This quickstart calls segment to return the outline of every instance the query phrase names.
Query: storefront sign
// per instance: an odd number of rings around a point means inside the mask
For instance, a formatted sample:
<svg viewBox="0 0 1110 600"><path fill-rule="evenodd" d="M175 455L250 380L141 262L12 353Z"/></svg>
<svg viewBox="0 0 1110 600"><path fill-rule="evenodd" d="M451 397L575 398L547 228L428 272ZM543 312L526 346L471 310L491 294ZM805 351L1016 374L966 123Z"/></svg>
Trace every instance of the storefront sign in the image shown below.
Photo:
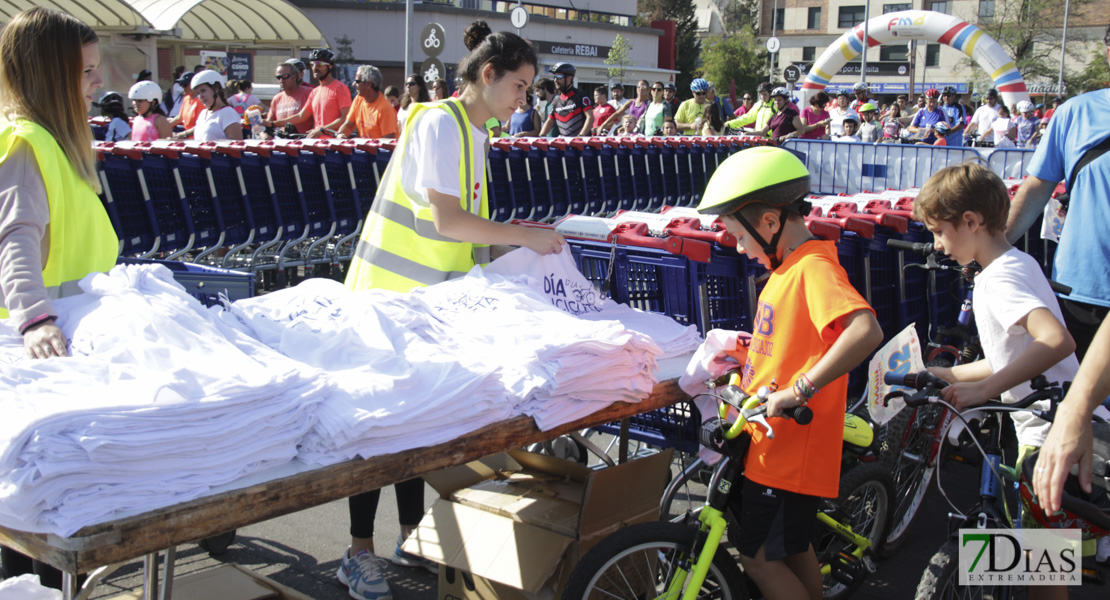
<svg viewBox="0 0 1110 600"><path fill-rule="evenodd" d="M611 47L586 44L581 44L541 41L533 41L536 52L540 54L547 54L570 57L591 58L599 58L603 59L608 57Z"/></svg>
<svg viewBox="0 0 1110 600"><path fill-rule="evenodd" d="M227 56L229 64L228 65L227 75L229 79L241 80L244 79L253 81L253 55L245 53L229 53Z"/></svg>
<svg viewBox="0 0 1110 600"><path fill-rule="evenodd" d="M867 62L867 76L908 76L909 72L909 62ZM850 75L859 76L861 65L859 62L852 62L842 66L838 72L839 75Z"/></svg>

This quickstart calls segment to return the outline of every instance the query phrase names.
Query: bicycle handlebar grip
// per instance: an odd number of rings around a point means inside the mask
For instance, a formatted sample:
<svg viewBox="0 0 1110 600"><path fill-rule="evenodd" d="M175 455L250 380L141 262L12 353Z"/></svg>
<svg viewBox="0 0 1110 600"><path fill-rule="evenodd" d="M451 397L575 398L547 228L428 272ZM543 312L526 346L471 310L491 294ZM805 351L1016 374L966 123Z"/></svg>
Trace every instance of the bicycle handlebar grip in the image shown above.
<svg viewBox="0 0 1110 600"><path fill-rule="evenodd" d="M935 248L932 244L927 242L915 243L894 239L888 239L887 244L888 248L908 251L919 254L928 256L936 252Z"/></svg>
<svg viewBox="0 0 1110 600"><path fill-rule="evenodd" d="M798 425L807 425L812 421L813 415L812 409L806 406L798 406L783 410L783 416L793 419Z"/></svg>
<svg viewBox="0 0 1110 600"><path fill-rule="evenodd" d="M699 443L705 447L714 450L720 450L724 445L724 439L723 430L725 424L718 418L712 418L703 422L699 432Z"/></svg>
<svg viewBox="0 0 1110 600"><path fill-rule="evenodd" d="M1063 295L1069 295L1073 292L1071 287L1053 280L1049 279L1049 283L1052 290L1057 293Z"/></svg>
<svg viewBox="0 0 1110 600"><path fill-rule="evenodd" d="M899 374L901 373L888 372L884 374L884 383L895 386L901 386L908 387L920 390L931 384L939 388L947 387L947 383L927 371L922 371L917 373Z"/></svg>

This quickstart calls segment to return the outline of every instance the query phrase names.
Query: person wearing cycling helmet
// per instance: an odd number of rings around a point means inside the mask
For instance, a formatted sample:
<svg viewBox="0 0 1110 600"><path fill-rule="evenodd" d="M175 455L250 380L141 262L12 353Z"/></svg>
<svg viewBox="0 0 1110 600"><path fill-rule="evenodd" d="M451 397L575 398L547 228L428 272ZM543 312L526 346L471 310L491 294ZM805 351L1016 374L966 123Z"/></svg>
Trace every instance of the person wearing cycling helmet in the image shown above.
<svg viewBox="0 0 1110 600"><path fill-rule="evenodd" d="M294 70L294 72L301 86L309 90L315 89L316 85L312 84L310 76L306 76L307 67L305 63L302 59L294 57L285 60L283 64L289 64Z"/></svg>
<svg viewBox="0 0 1110 600"><path fill-rule="evenodd" d="M98 101L94 104L100 108L102 116L107 117L111 119L106 131L104 141L113 142L130 139L131 131L128 117L124 109L123 98L118 92L110 91L103 94Z"/></svg>
<svg viewBox="0 0 1110 600"><path fill-rule="evenodd" d="M1074 354L1075 342L1065 327L1059 304L1036 259L1013 247L1006 239L1005 225L1009 208L1009 193L1003 181L987 167L974 163L966 163L938 170L923 186L914 205L914 216L933 233L935 247L961 264L978 263L983 268L975 278L973 312L984 358L976 362L949 367L929 367L929 371L951 384L941 390L941 397L961 410L981 405L998 396L1005 403L1015 403L1033 392L1028 381L1043 373L1049 381L1064 382L1073 380L1080 364ZM1010 412L1020 447L1015 466L1020 470L1025 459L1043 445L1051 424L1026 411ZM1029 597L1051 597L1058 591L1038 586ZM1039 410L1048 410L1048 400L1032 405ZM1036 523L1022 519L1026 528Z"/></svg>
<svg viewBox="0 0 1110 600"><path fill-rule="evenodd" d="M321 84L311 91L307 104L294 116L267 121L262 124L268 127L282 127L288 123L296 125L312 120L314 126L306 134L306 138L331 137L328 131L334 132L342 125L352 104L352 98L348 86L334 77L335 65L335 53L325 48L316 48L311 52L310 59L314 76Z"/></svg>
<svg viewBox="0 0 1110 600"><path fill-rule="evenodd" d="M682 102L675 115L676 124L683 135L697 135L703 124L703 115L705 111L705 105L709 103L708 96L709 87L706 79L696 78L691 81L690 87L693 97Z"/></svg>
<svg viewBox="0 0 1110 600"><path fill-rule="evenodd" d="M907 129L918 138L917 143L931 145L936 141L936 135L935 128L937 123L943 122L948 123L947 114L938 107L939 91L934 88L925 92L926 105L914 115L913 119Z"/></svg>
<svg viewBox="0 0 1110 600"><path fill-rule="evenodd" d="M784 409L806 404L813 410L813 421L805 427L787 419L773 419L774 439L758 426L750 426L751 444L746 459L738 540L733 540L745 571L769 598L822 598L820 569L811 542L820 498L837 498L848 371L863 361L881 342L883 336L873 310L853 287L839 262L835 243L812 237L803 217L809 212L810 175L803 163L790 152L778 147L758 146L733 154L713 173L697 209L700 213L721 215L721 221L737 241L736 249L772 271L760 296L741 387L752 395L763 385L774 389L767 401L767 415L778 416Z"/></svg>
<svg viewBox="0 0 1110 600"><path fill-rule="evenodd" d="M860 122L860 117L854 113L850 113L843 118L842 124L844 135L833 135L831 139L838 142L863 142L858 133Z"/></svg>
<svg viewBox="0 0 1110 600"><path fill-rule="evenodd" d="M867 83L862 81L854 84L852 90L853 90L854 98L848 107L859 113L862 105L874 101L870 96L870 88Z"/></svg>
<svg viewBox="0 0 1110 600"><path fill-rule="evenodd" d="M560 62L550 68L558 94L552 102L553 108L552 113L545 122L539 136L546 137L549 132L556 128L559 136L586 136L590 134L594 117L590 98L573 85L576 69L572 63Z"/></svg>
<svg viewBox="0 0 1110 600"><path fill-rule="evenodd" d="M301 83L301 77L295 65L291 61L297 59L291 59L277 66L275 72L275 78L279 83L281 90L272 100L264 119L263 124L294 117L308 104L311 89ZM311 128L311 122L305 121L294 126L298 134L306 134ZM262 139L268 139L272 137L271 132L266 132L261 135Z"/></svg>
<svg viewBox="0 0 1110 600"><path fill-rule="evenodd" d="M756 130L765 130L776 112L775 104L771 99L771 93L776 87L770 82L761 82L757 88L760 100L741 116L726 123L725 126L730 129L739 130L749 126Z"/></svg>
<svg viewBox="0 0 1110 600"><path fill-rule="evenodd" d="M940 108L945 114L949 127L946 137L946 145L953 147L963 147L963 133L967 119L967 109L959 102L960 95L954 86L945 86L942 91L942 98L944 103Z"/></svg>
<svg viewBox="0 0 1110 600"><path fill-rule="evenodd" d="M131 101L136 117L133 122L132 141L151 141L172 137L172 128L166 115L160 104L162 93L160 86L152 81L141 81L132 86L127 96Z"/></svg>
<svg viewBox="0 0 1110 600"><path fill-rule="evenodd" d="M836 99L836 106L829 111L829 123L828 130L830 139L845 135L844 123L845 119L852 115L855 119L858 126L858 114L850 106L850 98L848 92L842 89L838 93Z"/></svg>
<svg viewBox="0 0 1110 600"><path fill-rule="evenodd" d="M1016 143L1018 147L1029 148L1035 148L1041 132L1039 127L1040 121L1035 115L1035 109L1033 103L1027 100L1018 103L1017 109L1019 113L1014 121L1017 130Z"/></svg>
<svg viewBox="0 0 1110 600"><path fill-rule="evenodd" d="M192 137L198 141L208 141L226 139L239 140L243 139L243 129L239 114L227 102L224 89L226 77L213 70L203 70L192 78L192 85L197 97L205 108L198 116L195 127L174 135L174 139L185 139Z"/></svg>
<svg viewBox="0 0 1110 600"><path fill-rule="evenodd" d="M797 107L790 103L789 93L785 87L777 87L772 91L771 96L774 107L775 113L764 130L757 130L755 134L762 135L766 134L775 141L782 142L802 135L810 131L824 128L822 124L806 125L803 121Z"/></svg>
<svg viewBox="0 0 1110 600"><path fill-rule="evenodd" d="M680 103L677 97L677 86L672 82L666 82L664 85L664 101L670 105L672 114L677 111Z"/></svg>
<svg viewBox="0 0 1110 600"><path fill-rule="evenodd" d="M999 116L999 95L997 89L991 88L983 95L984 103L976 109L966 130L968 135L977 134L984 140L988 140L987 136L991 134L993 125Z"/></svg>
<svg viewBox="0 0 1110 600"><path fill-rule="evenodd" d="M858 135L863 143L875 143L879 141L882 133L881 125L877 119L878 110L874 103L868 102L859 106L859 113L862 121L858 130Z"/></svg>

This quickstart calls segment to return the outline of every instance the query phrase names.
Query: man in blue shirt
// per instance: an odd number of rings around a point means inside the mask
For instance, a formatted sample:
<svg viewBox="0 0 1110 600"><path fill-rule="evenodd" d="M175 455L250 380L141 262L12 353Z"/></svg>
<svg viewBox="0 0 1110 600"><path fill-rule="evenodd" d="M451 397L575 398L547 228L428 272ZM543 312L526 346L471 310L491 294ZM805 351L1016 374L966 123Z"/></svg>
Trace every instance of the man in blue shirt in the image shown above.
<svg viewBox="0 0 1110 600"><path fill-rule="evenodd" d="M939 92L935 89L930 89L925 92L926 106L915 113L912 121L907 129L919 138L919 143L932 145L936 140L935 125L940 122L948 122L946 113L938 107Z"/></svg>
<svg viewBox="0 0 1110 600"><path fill-rule="evenodd" d="M954 86L946 86L942 91L942 98L945 102L941 108L947 117L947 120L950 127L950 132L946 137L946 144L950 147L963 147L963 134L966 123L967 112L963 105L959 103L959 94Z"/></svg>
<svg viewBox="0 0 1110 600"><path fill-rule="evenodd" d="M1099 324L1110 309L1110 238L1106 230L1110 219L1110 152L1087 164L1076 176L1054 260L1052 279L1072 287L1072 293L1061 298L1066 325L1077 343L1077 356L1082 358ZM1102 89L1078 96L1061 105L1055 112L1028 166L1028 176L1014 197L1007 227L1007 237L1012 241L1018 239L1040 216L1058 182L1067 180L1081 157L1110 136L1110 89ZM1106 53L1110 60L1110 30L1108 28Z"/></svg>

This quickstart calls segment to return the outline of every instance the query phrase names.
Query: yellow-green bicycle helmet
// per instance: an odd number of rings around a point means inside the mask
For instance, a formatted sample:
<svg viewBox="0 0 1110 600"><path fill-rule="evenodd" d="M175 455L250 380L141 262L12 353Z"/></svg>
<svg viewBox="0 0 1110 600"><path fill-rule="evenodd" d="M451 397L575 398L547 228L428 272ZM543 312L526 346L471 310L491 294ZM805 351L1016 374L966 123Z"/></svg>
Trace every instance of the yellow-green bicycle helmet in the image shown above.
<svg viewBox="0 0 1110 600"><path fill-rule="evenodd" d="M738 152L721 163L709 181L697 210L704 214L733 214L748 204L759 203L781 208L779 222L784 222L788 212L792 211L804 215L808 214L810 205L804 200L810 190L810 175L807 168L793 153L781 148L769 146L757 146ZM768 242L760 235L752 224L740 214L734 214L737 219L761 246L771 261L773 268L778 266L777 245L782 232L782 226Z"/></svg>

